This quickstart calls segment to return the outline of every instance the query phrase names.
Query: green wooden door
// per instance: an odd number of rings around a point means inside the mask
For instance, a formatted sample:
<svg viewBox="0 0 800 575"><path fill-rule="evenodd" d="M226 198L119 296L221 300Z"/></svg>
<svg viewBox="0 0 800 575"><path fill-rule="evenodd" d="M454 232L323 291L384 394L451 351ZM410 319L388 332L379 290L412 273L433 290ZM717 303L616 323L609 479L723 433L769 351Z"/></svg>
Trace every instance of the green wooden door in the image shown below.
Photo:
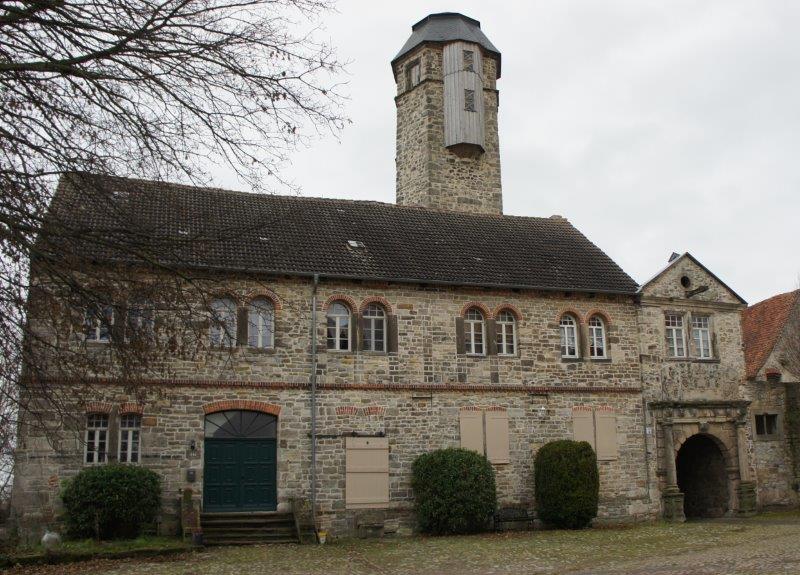
<svg viewBox="0 0 800 575"><path fill-rule="evenodd" d="M206 427L203 498L205 511L268 511L276 509L277 492L276 438L263 435L274 435L274 425L265 427L256 425L264 418L255 419L250 416L250 412L240 412L228 411L226 420L218 417L211 421L207 418Z"/></svg>

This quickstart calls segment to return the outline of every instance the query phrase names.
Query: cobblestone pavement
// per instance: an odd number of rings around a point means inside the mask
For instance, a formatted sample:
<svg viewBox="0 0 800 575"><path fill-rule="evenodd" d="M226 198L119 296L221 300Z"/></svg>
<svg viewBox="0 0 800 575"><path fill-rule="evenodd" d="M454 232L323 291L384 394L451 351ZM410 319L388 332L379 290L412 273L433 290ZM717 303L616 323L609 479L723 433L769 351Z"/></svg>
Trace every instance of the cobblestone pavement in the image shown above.
<svg viewBox="0 0 800 575"><path fill-rule="evenodd" d="M85 575L243 575L273 573L293 575L320 574L378 575L395 574L518 574L623 575L800 574L800 513L767 514L752 519L693 522L680 525L657 524L623 528L576 531L550 531L437 538L417 537L376 540L350 540L322 546L302 546L286 545L218 548L159 560L94 561L77 565L11 569L14 575L52 575L70 573Z"/></svg>

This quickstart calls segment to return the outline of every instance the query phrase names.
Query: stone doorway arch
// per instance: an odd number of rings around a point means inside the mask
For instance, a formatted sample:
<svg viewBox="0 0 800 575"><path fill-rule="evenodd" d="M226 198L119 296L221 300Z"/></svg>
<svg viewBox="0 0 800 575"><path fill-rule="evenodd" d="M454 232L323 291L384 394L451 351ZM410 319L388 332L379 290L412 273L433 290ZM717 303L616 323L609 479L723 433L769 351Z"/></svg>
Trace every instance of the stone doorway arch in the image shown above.
<svg viewBox="0 0 800 575"><path fill-rule="evenodd" d="M721 517L729 511L729 486L725 448L717 438L709 434L701 433L689 437L680 448L676 456L677 485L684 496L684 513L686 518L700 518Z"/></svg>

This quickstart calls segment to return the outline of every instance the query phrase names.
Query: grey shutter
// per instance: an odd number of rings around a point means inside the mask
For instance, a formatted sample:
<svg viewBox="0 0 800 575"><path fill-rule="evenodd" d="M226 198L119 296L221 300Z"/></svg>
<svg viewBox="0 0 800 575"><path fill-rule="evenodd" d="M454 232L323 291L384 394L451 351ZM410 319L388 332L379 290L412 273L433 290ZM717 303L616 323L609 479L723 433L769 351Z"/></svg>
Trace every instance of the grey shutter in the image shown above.
<svg viewBox="0 0 800 575"><path fill-rule="evenodd" d="M351 325L350 336L350 351L355 351L358 349L359 335L359 328L360 317L357 313L353 313L350 318Z"/></svg>
<svg viewBox="0 0 800 575"><path fill-rule="evenodd" d="M486 319L486 334L487 338L486 347L486 351L487 355L497 355L496 328L496 323L494 319Z"/></svg>
<svg viewBox="0 0 800 575"><path fill-rule="evenodd" d="M358 316L358 336L357 338L358 346L357 350L362 351L366 349L364 338L367 327L367 320L362 316Z"/></svg>
<svg viewBox="0 0 800 575"><path fill-rule="evenodd" d="M387 352L392 353L398 353L398 327L397 316L393 315L388 315L387 320Z"/></svg>
<svg viewBox="0 0 800 575"><path fill-rule="evenodd" d="M464 355L465 353L464 322L464 319L461 317L456 317L456 348L457 354Z"/></svg>
<svg viewBox="0 0 800 575"><path fill-rule="evenodd" d="M237 311L237 345L242 346L248 345L248 307L240 307Z"/></svg>

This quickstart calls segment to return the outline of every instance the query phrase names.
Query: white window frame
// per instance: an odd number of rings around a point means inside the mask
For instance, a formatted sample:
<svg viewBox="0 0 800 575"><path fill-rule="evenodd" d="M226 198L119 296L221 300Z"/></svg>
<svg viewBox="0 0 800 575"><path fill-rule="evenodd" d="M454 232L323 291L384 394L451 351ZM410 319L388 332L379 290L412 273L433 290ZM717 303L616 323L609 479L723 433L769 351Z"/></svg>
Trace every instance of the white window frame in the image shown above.
<svg viewBox="0 0 800 575"><path fill-rule="evenodd" d="M684 319L682 314L674 313L667 313L665 316L665 339L668 357L675 358L684 358L688 357L687 352L686 340L684 326Z"/></svg>
<svg viewBox="0 0 800 575"><path fill-rule="evenodd" d="M84 440L84 464L89 465L101 465L108 462L109 415L102 413L90 413L86 415L86 426ZM93 454L92 461L89 461L89 454Z"/></svg>
<svg viewBox="0 0 800 575"><path fill-rule="evenodd" d="M364 347L365 351L374 352L387 352L387 315L385 309L379 304L371 302L363 312L362 317L365 321L364 342ZM382 334L380 339L375 336L379 327ZM378 343L380 343L380 349L376 349Z"/></svg>
<svg viewBox="0 0 800 575"><path fill-rule="evenodd" d="M340 301L334 301L328 308L326 315L327 326L326 330L327 350L332 351L348 352L351 351L352 332L352 312L347 305ZM341 334L345 321L347 330L347 337L343 347ZM330 329L334 330L334 338L330 337Z"/></svg>
<svg viewBox="0 0 800 575"><path fill-rule="evenodd" d="M137 414L126 413L120 415L120 419L118 445L118 462L135 465L141 462L141 415ZM135 453L137 461L132 461L132 457ZM125 444L124 450L123 443Z"/></svg>
<svg viewBox="0 0 800 575"><path fill-rule="evenodd" d="M84 340L88 342L101 343L109 343L111 339L111 335L115 320L115 312L113 306L109 305L98 305L87 308L84 313ZM96 313L101 309L105 321ZM103 331L105 327L105 336L103 336Z"/></svg>
<svg viewBox="0 0 800 575"><path fill-rule="evenodd" d="M496 325L496 342L498 355L507 356L514 356L517 352L517 323L515 315L510 311L506 309L499 312L497 316Z"/></svg>
<svg viewBox="0 0 800 575"><path fill-rule="evenodd" d="M709 316L699 315L693 315L691 319L692 329L692 336L696 353L698 359L713 359L713 350L711 334L711 321Z"/></svg>
<svg viewBox="0 0 800 575"><path fill-rule="evenodd" d="M467 310L464 316L464 326L465 352L467 355L480 356L486 355L486 325L484 313L479 309L474 307ZM477 351L479 345L481 351Z"/></svg>
<svg viewBox="0 0 800 575"><path fill-rule="evenodd" d="M232 298L216 298L211 303L211 323L209 335L209 340L212 347L230 348L236 345L237 331L237 306L236 301Z"/></svg>
<svg viewBox="0 0 800 575"><path fill-rule="evenodd" d="M594 315L590 319L588 323L589 349L590 357L594 359L604 359L608 358L606 331L606 324L602 317L598 315ZM602 351L598 354L598 347Z"/></svg>
<svg viewBox="0 0 800 575"><path fill-rule="evenodd" d="M272 349L274 345L275 319L275 306L273 301L265 297L254 298L249 304L248 309L248 346L252 348L261 349Z"/></svg>
<svg viewBox="0 0 800 575"><path fill-rule="evenodd" d="M578 333L578 321L572 314L566 314L561 317L559 324L560 330L560 349L562 358L573 359L580 358L580 343ZM574 354L569 354L569 342L571 337L573 342Z"/></svg>

